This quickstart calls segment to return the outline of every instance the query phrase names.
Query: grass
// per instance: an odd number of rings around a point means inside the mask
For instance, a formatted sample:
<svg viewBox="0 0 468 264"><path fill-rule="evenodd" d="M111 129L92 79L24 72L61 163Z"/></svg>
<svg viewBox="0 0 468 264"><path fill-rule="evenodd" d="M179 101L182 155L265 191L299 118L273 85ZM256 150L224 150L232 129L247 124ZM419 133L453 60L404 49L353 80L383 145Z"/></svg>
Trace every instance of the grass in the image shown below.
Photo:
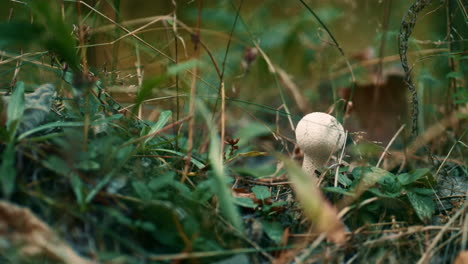
<svg viewBox="0 0 468 264"><path fill-rule="evenodd" d="M0 4L0 88L2 93L0 123L0 227L0 263L359 263L364 262L452 263L467 250L468 224L466 194L468 190L466 76L467 6L461 1L432 2L419 11L419 0L412 7L405 1L364 2L356 1L329 1L320 5L303 1L254 3L250 1L171 1L141 5L130 1L66 1L38 4L33 1L9 1ZM300 167L303 155L295 143L294 127L304 114L314 111L327 112L337 117L348 132L345 147L330 157L327 166L319 170L317 179L304 174Z"/></svg>

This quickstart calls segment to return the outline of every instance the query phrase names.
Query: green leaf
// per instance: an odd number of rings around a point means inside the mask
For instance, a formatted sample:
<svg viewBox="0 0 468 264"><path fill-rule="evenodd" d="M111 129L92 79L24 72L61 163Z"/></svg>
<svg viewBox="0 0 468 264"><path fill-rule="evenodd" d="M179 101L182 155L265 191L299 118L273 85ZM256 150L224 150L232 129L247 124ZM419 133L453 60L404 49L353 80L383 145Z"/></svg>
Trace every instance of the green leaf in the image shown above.
<svg viewBox="0 0 468 264"><path fill-rule="evenodd" d="M258 205L253 202L250 198L246 197L234 197L234 203L242 207L255 209Z"/></svg>
<svg viewBox="0 0 468 264"><path fill-rule="evenodd" d="M56 122L48 123L27 131L21 134L18 138L18 140L20 140L28 136L38 132L44 130L52 128L69 127L79 127L84 126L84 122L77 121L75 122L68 122L58 121ZM108 122L113 120L117 120L121 118L123 116L120 114L116 114L103 119L100 119L93 122L89 125L93 126Z"/></svg>
<svg viewBox="0 0 468 264"><path fill-rule="evenodd" d="M76 40L71 32L73 31L71 22L62 19L61 9L59 9L57 4L49 4L45 2L37 1L28 1L28 5L35 16L35 23L39 24L47 29L45 33L39 40L37 39L30 38L30 41L35 41L37 42L47 49L52 51L67 62L71 69L78 70L79 60L76 51Z"/></svg>
<svg viewBox="0 0 468 264"><path fill-rule="evenodd" d="M408 190L407 195L408 199L420 220L426 223L430 221L433 214L434 214L435 208L434 203L431 197L430 196L420 195L414 192Z"/></svg>
<svg viewBox="0 0 468 264"><path fill-rule="evenodd" d="M323 187L322 190L328 192L340 194L345 195L352 196L355 195L351 192L347 191L347 190L340 187Z"/></svg>
<svg viewBox="0 0 468 264"><path fill-rule="evenodd" d="M433 189L427 188L409 188L411 189L407 189L410 191L417 194L425 196L430 196L435 194L435 191Z"/></svg>
<svg viewBox="0 0 468 264"><path fill-rule="evenodd" d="M244 146L248 144L250 140L256 137L271 134L271 129L267 126L263 124L261 124L257 122L253 122L246 126L245 126L239 129L235 135L234 138L240 138L238 145L239 147Z"/></svg>
<svg viewBox="0 0 468 264"><path fill-rule="evenodd" d="M351 185L352 184L352 180L348 178L346 174L344 173L339 173L338 176L338 182L344 186L346 187Z"/></svg>
<svg viewBox="0 0 468 264"><path fill-rule="evenodd" d="M350 205L355 201L365 192L376 185L377 183L381 182L386 183L385 180L387 178L394 178L395 176L391 173L383 169L375 167L358 167L353 170L353 176L355 179L356 184L352 184L354 185L351 190L355 194L351 196L344 196L340 202L342 206L346 206ZM391 184L389 186L393 188Z"/></svg>
<svg viewBox="0 0 468 264"><path fill-rule="evenodd" d="M149 181L148 186L152 191L157 191L163 187L171 185L174 180L175 174L174 172L171 172L158 176L153 179Z"/></svg>
<svg viewBox="0 0 468 264"><path fill-rule="evenodd" d="M144 200L150 200L152 196L150 191L146 185L146 184L143 183L139 181L134 181L132 184L132 186L140 198Z"/></svg>
<svg viewBox="0 0 468 264"><path fill-rule="evenodd" d="M112 171L102 178L96 185L88 194L86 197L85 202L88 203L92 201L92 200L104 186L108 184L112 178L113 175L115 171L116 170Z"/></svg>
<svg viewBox="0 0 468 264"><path fill-rule="evenodd" d="M15 135L18 124L23 115L25 107L24 90L24 82L17 82L16 86L10 99L8 103L7 110L7 129L10 135Z"/></svg>
<svg viewBox="0 0 468 264"><path fill-rule="evenodd" d="M252 191L255 195L256 198L262 200L266 199L271 197L271 194L269 190L270 189L265 186L254 186L252 189Z"/></svg>
<svg viewBox="0 0 468 264"><path fill-rule="evenodd" d="M382 198L395 198L399 196L401 196L400 195L399 191L398 193L388 192L384 191L384 192L377 188L371 188L367 190L367 191L373 194L377 197Z"/></svg>
<svg viewBox="0 0 468 264"><path fill-rule="evenodd" d="M272 240L277 244L280 244L282 240L283 232L284 231L282 225L278 222L276 222L262 221L263 230L264 230L268 237Z"/></svg>
<svg viewBox="0 0 468 264"><path fill-rule="evenodd" d="M148 133L149 134L153 133L161 129L165 126L172 114L172 112L168 110L169 111L165 111L161 112L158 120L151 128ZM145 146L150 140L151 140L155 137L153 136L149 137L144 141Z"/></svg>
<svg viewBox="0 0 468 264"><path fill-rule="evenodd" d="M425 176L431 175L430 174L430 169L426 168L420 168L422 169L417 169L409 173L407 173L401 174L397 176L398 181L403 185L407 185L415 182L421 178Z"/></svg>
<svg viewBox="0 0 468 264"><path fill-rule="evenodd" d="M201 61L196 59L191 59L193 60L190 60L173 65L168 68L167 73L168 75L173 76L179 73L183 73L184 71L198 67L202 67L206 65Z"/></svg>
<svg viewBox="0 0 468 264"><path fill-rule="evenodd" d="M213 178L211 178L199 183L198 183L196 188L193 192L192 195L192 199L198 201L199 203L203 203L209 200L214 194L215 196L215 183Z"/></svg>
<svg viewBox="0 0 468 264"><path fill-rule="evenodd" d="M42 160L42 162L43 166L54 172L59 175L66 177L70 174L70 169L67 164L64 160L55 155L51 155L46 159Z"/></svg>
<svg viewBox="0 0 468 264"><path fill-rule="evenodd" d="M87 171L97 170L101 168L100 163L97 162L92 160L84 160L79 162L78 162L75 167L78 169L84 170Z"/></svg>
<svg viewBox="0 0 468 264"><path fill-rule="evenodd" d="M384 192L387 195L396 196L394 195L398 196L402 190L402 186L401 184L393 174L389 173L387 174L386 174L378 181L380 190Z"/></svg>
<svg viewBox="0 0 468 264"><path fill-rule="evenodd" d="M167 75L161 75L148 80L145 80L142 85L138 92L135 102L135 103L132 109L132 113L135 114L143 101L150 97L152 93L152 89L156 86L160 85L167 79Z"/></svg>
<svg viewBox="0 0 468 264"><path fill-rule="evenodd" d="M72 189L75 195L77 201L79 205L84 205L83 189L83 185L81 180L79 176L75 173L72 173L71 176L70 181Z"/></svg>
<svg viewBox="0 0 468 264"><path fill-rule="evenodd" d="M459 79L463 79L464 77L464 75L460 72L449 72L446 76L446 78L451 79L449 78Z"/></svg>
<svg viewBox="0 0 468 264"><path fill-rule="evenodd" d="M15 146L13 142L10 142L6 147L2 154L2 162L0 166L0 180L2 187L3 194L5 198L9 198L13 192L15 187L16 172L15 165Z"/></svg>
<svg viewBox="0 0 468 264"><path fill-rule="evenodd" d="M20 46L25 47L33 43L39 39L44 31L44 28L36 24L32 24L29 22L13 21L9 21L11 22L0 23L0 48L4 48L11 45L15 45L16 47Z"/></svg>

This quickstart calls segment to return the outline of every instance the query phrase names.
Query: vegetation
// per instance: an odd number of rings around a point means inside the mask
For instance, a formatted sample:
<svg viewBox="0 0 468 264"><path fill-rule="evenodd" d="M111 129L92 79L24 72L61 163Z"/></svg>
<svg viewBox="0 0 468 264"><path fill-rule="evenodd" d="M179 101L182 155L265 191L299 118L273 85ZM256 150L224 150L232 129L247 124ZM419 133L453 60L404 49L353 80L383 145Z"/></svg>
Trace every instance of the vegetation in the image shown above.
<svg viewBox="0 0 468 264"><path fill-rule="evenodd" d="M414 263L450 263L467 260L468 220L468 173L466 143L468 108L467 69L468 4L461 0L427 1L384 0L380 1L337 0L321 1L249 1L239 0L199 1L61 0L54 1L13 0L0 2L0 156L0 263ZM296 145L294 130L301 117L310 112L326 112L336 117L346 129L346 145L329 158L326 166L310 176L299 168L304 155Z"/></svg>

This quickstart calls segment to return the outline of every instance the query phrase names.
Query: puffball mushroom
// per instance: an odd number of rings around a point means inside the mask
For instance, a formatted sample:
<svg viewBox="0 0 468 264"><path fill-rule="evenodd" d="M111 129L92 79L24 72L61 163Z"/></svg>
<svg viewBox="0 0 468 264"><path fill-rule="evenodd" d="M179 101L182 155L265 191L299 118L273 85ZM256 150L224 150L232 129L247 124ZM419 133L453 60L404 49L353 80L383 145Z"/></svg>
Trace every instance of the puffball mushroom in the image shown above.
<svg viewBox="0 0 468 264"><path fill-rule="evenodd" d="M299 122L296 128L296 139L298 146L304 151L304 159L302 167L305 172L309 175L315 175L315 170L324 166L327 161L332 154L343 146L345 142L345 134L342 125L332 116L328 114L320 112L316 112L305 115Z"/></svg>

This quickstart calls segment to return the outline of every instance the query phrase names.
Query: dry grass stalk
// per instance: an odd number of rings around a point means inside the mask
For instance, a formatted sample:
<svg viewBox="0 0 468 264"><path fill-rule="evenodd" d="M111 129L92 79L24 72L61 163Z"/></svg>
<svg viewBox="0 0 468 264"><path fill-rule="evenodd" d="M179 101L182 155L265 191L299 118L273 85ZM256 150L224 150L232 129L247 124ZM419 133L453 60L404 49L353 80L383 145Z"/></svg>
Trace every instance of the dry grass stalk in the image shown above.
<svg viewBox="0 0 468 264"><path fill-rule="evenodd" d="M445 132L447 128L455 126L468 114L468 106L465 106L452 113L437 123L428 128L424 133L417 137L413 143L405 149L406 156L410 157L415 154L417 150L418 150L430 142L439 137ZM404 161L404 157L398 157L392 160L388 160L385 165L385 170L390 170L394 168Z"/></svg>
<svg viewBox="0 0 468 264"><path fill-rule="evenodd" d="M305 99L305 98L300 90L297 86L292 80L290 76L282 69L278 67L276 67L277 72L283 85L289 90L295 101L297 106L302 113L306 114L312 112L311 107L310 109L309 104Z"/></svg>
<svg viewBox="0 0 468 264"><path fill-rule="evenodd" d="M67 245L43 222L34 215L29 209L20 207L5 201L0 201L0 239L7 242L9 246L17 248L20 255L25 258L30 257L45 256L53 260L68 264L92 264L96 262L81 257L77 254ZM1 252L5 248L0 248Z"/></svg>

